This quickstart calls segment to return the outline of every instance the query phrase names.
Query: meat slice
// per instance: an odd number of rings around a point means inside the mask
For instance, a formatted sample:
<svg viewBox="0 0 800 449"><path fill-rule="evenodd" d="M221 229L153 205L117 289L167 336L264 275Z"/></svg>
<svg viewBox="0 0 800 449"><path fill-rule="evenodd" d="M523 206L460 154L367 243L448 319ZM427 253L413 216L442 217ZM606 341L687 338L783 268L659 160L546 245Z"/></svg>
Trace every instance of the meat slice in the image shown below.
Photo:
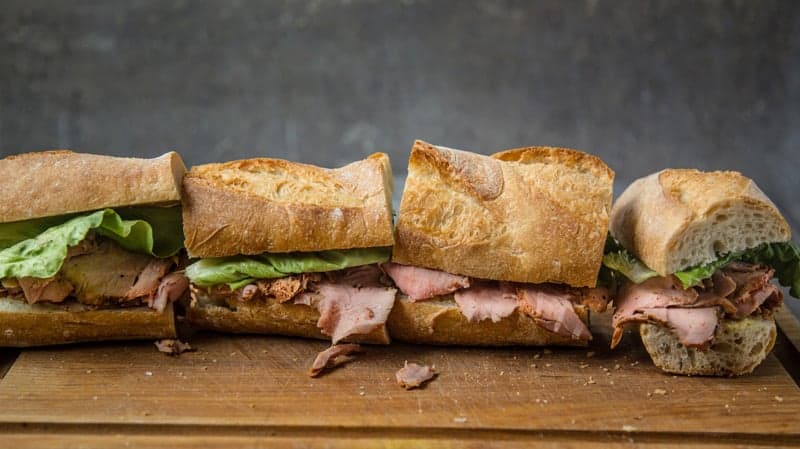
<svg viewBox="0 0 800 449"><path fill-rule="evenodd" d="M157 341L154 343L158 350L163 353L170 355L175 356L179 355L185 352L192 352L197 350L189 344L176 339L163 339Z"/></svg>
<svg viewBox="0 0 800 449"><path fill-rule="evenodd" d="M735 299L736 310L735 315L736 318L743 318L752 314L764 304L770 304L770 308L774 308L782 302L783 296L783 292L772 284L767 284L760 289L740 296Z"/></svg>
<svg viewBox="0 0 800 449"><path fill-rule="evenodd" d="M624 324L631 322L655 322L667 326L674 331L680 342L686 347L704 347L712 340L719 320L719 307L684 308L676 307L674 308L644 308L615 321L614 332L612 336L611 347L616 347L622 336Z"/></svg>
<svg viewBox="0 0 800 449"><path fill-rule="evenodd" d="M413 266L403 265L389 262L381 265L382 268L393 281L397 287L413 301L428 299L437 296L448 294L460 289L470 287L470 279L465 276L455 275L442 271Z"/></svg>
<svg viewBox="0 0 800 449"><path fill-rule="evenodd" d="M168 304L180 298L189 288L189 280L181 273L174 272L164 276L157 288L156 293L147 298L148 306L162 313Z"/></svg>
<svg viewBox="0 0 800 449"><path fill-rule="evenodd" d="M470 287L456 292L454 297L460 311L470 322L478 322L487 319L497 322L509 316L516 310L518 303L516 292L512 287L505 283L481 281L473 281Z"/></svg>
<svg viewBox="0 0 800 449"><path fill-rule="evenodd" d="M63 279L71 283L75 288L73 294L79 302L94 305L101 305L106 303L109 298L124 298L136 283L140 273L155 259L150 256L126 251L115 243L110 241L103 241L98 244L96 251L71 258L65 261L60 273Z"/></svg>
<svg viewBox="0 0 800 449"><path fill-rule="evenodd" d="M73 286L68 282L54 277L43 279L26 277L17 279L17 281L23 292L25 298L30 305L42 301L58 303L63 302L70 294L73 290Z"/></svg>
<svg viewBox="0 0 800 449"><path fill-rule="evenodd" d="M564 289L547 284L529 285L517 289L519 297L519 303L520 310L532 318L541 326L557 334L577 340L588 341L593 339L589 329L576 313L573 305L574 295Z"/></svg>
<svg viewBox="0 0 800 449"><path fill-rule="evenodd" d="M396 372L396 378L399 385L407 390L413 389L419 387L436 376L435 370L429 366L425 365L419 365L415 363L408 363L406 360L404 367Z"/></svg>
<svg viewBox="0 0 800 449"><path fill-rule="evenodd" d="M309 377L318 377L324 370L333 368L353 360L352 354L361 352L361 347L357 344L341 344L334 345L319 353L316 357L308 371Z"/></svg>
<svg viewBox="0 0 800 449"><path fill-rule="evenodd" d="M614 316L625 316L633 314L637 309L682 306L690 306L695 303L699 295L695 289L683 289L678 280L672 276L654 277L638 284L627 282L622 286L615 299L616 312Z"/></svg>
<svg viewBox="0 0 800 449"><path fill-rule="evenodd" d="M139 274L133 286L125 294L125 299L134 299L142 297L154 295L159 287L160 281L169 271L173 264L172 260L160 259L152 259Z"/></svg>
<svg viewBox="0 0 800 449"><path fill-rule="evenodd" d="M360 288L324 281L316 285L316 290L312 302L321 314L317 324L324 334L331 336L334 344L351 335L358 334L367 334L379 328L385 324L394 303L397 290L393 288L379 287L364 287Z"/></svg>
<svg viewBox="0 0 800 449"><path fill-rule="evenodd" d="M303 274L298 274L276 279L263 279L256 282L257 289L263 296L275 298L280 303L288 301L307 288L308 284L312 279L311 275ZM247 292L245 287L242 292L243 299L247 300Z"/></svg>

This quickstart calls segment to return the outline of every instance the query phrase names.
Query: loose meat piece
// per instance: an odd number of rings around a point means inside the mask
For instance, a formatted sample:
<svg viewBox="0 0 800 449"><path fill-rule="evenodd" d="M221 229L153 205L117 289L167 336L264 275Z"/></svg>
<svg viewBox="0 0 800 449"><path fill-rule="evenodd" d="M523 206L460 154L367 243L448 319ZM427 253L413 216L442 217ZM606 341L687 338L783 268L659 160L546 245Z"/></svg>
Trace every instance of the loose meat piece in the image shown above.
<svg viewBox="0 0 800 449"><path fill-rule="evenodd" d="M397 287L413 301L428 299L437 296L445 295L470 286L469 277L450 274L442 271L412 266L396 264L389 262L381 265L382 268L393 281Z"/></svg>
<svg viewBox="0 0 800 449"><path fill-rule="evenodd" d="M181 354L185 352L191 352L196 351L196 348L191 347L188 343L181 342L180 340L174 339L163 339L155 342L155 345L159 351L169 355L176 356Z"/></svg>
<svg viewBox="0 0 800 449"><path fill-rule="evenodd" d="M487 319L497 322L511 315L516 309L518 305L518 300L516 292L511 286L505 283L481 281L473 281L470 287L456 292L454 297L460 311L470 322L478 322Z"/></svg>
<svg viewBox="0 0 800 449"><path fill-rule="evenodd" d="M537 285L527 285L518 289L520 310L532 318L541 326L557 334L577 340L588 341L592 339L590 331L574 310L573 301L577 298L565 289L549 284L541 284Z"/></svg>
<svg viewBox="0 0 800 449"><path fill-rule="evenodd" d="M396 372L396 378L399 385L407 390L417 388L426 382L432 379L436 376L435 370L429 366L425 365L419 365L415 363L408 363L406 360L404 367Z"/></svg>
<svg viewBox="0 0 800 449"><path fill-rule="evenodd" d="M155 294L147 298L148 306L162 313L168 304L180 298L189 288L189 280L181 273L169 273L162 278Z"/></svg>
<svg viewBox="0 0 800 449"><path fill-rule="evenodd" d="M352 354L361 352L361 347L357 344L340 344L338 345L333 345L327 349L319 353L316 357L308 371L309 377L318 377L325 369L331 369L353 360Z"/></svg>
<svg viewBox="0 0 800 449"><path fill-rule="evenodd" d="M299 274L276 279L266 279L257 281L256 285L261 293L265 296L274 298L281 303L288 301L303 291L307 289L309 282L319 279L320 276L315 274Z"/></svg>
<svg viewBox="0 0 800 449"><path fill-rule="evenodd" d="M26 277L16 280L23 291L25 298L30 305L42 301L58 303L62 302L73 292L73 287L70 283L55 277L44 279Z"/></svg>
<svg viewBox="0 0 800 449"><path fill-rule="evenodd" d="M317 292L313 295L312 304L321 312L317 325L324 334L332 336L333 345L352 334L368 334L384 325L394 304L397 289L381 287L368 287L358 288L324 281L315 286Z"/></svg>

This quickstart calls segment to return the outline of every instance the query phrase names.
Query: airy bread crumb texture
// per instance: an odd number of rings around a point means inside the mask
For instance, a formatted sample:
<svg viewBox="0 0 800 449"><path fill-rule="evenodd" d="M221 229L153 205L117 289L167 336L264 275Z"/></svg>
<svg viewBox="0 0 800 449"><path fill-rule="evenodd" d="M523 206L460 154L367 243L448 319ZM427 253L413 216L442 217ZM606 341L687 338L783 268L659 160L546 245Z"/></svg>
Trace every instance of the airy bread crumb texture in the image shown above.
<svg viewBox="0 0 800 449"><path fill-rule="evenodd" d="M705 350L687 347L681 344L675 334L667 327L656 324L641 324L640 329L641 340L656 366L669 373L688 375L721 376L736 376L750 373L763 361L773 348L777 335L775 322L772 318L750 317L741 320L724 319L720 322L711 347Z"/></svg>

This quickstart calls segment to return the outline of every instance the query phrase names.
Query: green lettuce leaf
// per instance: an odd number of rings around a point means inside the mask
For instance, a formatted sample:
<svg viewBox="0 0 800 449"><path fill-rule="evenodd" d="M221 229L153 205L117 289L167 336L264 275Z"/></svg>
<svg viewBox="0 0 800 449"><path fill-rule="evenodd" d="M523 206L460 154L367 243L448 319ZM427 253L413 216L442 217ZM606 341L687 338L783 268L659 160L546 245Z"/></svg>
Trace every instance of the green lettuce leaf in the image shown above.
<svg viewBox="0 0 800 449"><path fill-rule="evenodd" d="M162 247L155 246L153 227L145 220L125 220L113 210L107 209L80 216L74 216L58 224L46 226L54 222L50 219L30 220L28 230L18 223L12 223L13 226L0 225L0 234L6 242L34 232L30 228L38 232L34 236L14 243L0 250L0 279L25 277L46 278L53 276L59 271L66 257L68 249L82 241L93 229L97 234L113 240L127 250L163 257L175 254L180 247L175 248L173 239L161 239L170 243Z"/></svg>
<svg viewBox="0 0 800 449"><path fill-rule="evenodd" d="M208 287L225 283L232 289L237 289L258 279L272 279L300 273L333 271L363 265L386 262L391 254L391 247L356 249L300 253L274 253L251 256L236 256L202 259L187 267L186 274L192 282L199 286Z"/></svg>
<svg viewBox="0 0 800 449"><path fill-rule="evenodd" d="M743 251L722 255L717 259L709 263L693 267L674 273L681 283L684 289L698 285L705 279L710 278L714 272L733 261L739 261L770 266L775 269L776 276L780 284L790 288L790 294L796 298L800 298L800 249L791 242L766 243L754 248ZM652 277L659 276L656 272L650 269L635 257L626 251L616 240L609 236L607 240L600 278L614 280L617 272L633 282L640 283Z"/></svg>

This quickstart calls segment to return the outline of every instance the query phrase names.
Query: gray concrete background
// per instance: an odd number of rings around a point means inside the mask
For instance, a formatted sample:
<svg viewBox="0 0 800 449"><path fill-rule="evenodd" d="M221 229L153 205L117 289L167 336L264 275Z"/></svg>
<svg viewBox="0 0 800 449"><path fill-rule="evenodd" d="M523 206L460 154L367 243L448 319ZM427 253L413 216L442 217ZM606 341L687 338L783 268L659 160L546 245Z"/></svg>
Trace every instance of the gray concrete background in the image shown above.
<svg viewBox="0 0 800 449"><path fill-rule="evenodd" d="M800 208L795 198L800 187L800 1L455 1L145 1L4 1L0 10L0 155L57 147L121 155L153 156L171 148L181 152L189 164L257 156L279 157L336 167L375 151L389 152L397 177L402 178L409 148L414 138L485 153L523 145L570 146L600 155L617 173L617 193L633 179L667 166L741 170L757 180L799 230Z"/></svg>

